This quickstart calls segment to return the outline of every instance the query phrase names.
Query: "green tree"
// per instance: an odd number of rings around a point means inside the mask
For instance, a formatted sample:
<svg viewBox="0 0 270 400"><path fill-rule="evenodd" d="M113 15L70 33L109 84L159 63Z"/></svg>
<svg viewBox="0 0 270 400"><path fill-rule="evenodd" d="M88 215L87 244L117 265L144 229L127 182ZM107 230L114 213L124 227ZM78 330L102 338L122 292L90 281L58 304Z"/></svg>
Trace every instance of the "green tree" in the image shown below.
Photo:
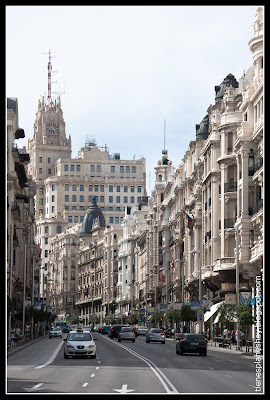
<svg viewBox="0 0 270 400"><path fill-rule="evenodd" d="M219 319L220 319L222 326L223 324L224 323L230 323L234 321L235 317L235 307L227 305L224 303L222 303L217 309L218 314L220 315Z"/></svg>
<svg viewBox="0 0 270 400"><path fill-rule="evenodd" d="M150 320L150 322L152 322L156 324L160 323L161 320L162 322L163 317L163 313L159 312L156 312L152 314Z"/></svg>
<svg viewBox="0 0 270 400"><path fill-rule="evenodd" d="M174 310L170 309L167 309L164 315L165 320L171 323L171 324L173 323L175 319Z"/></svg>
<svg viewBox="0 0 270 400"><path fill-rule="evenodd" d="M80 321L78 317L73 317L71 321L71 325L79 325L80 323Z"/></svg>
<svg viewBox="0 0 270 400"><path fill-rule="evenodd" d="M246 329L245 330L246 338L248 335L248 326L253 324L254 322L254 320L252 314L252 309L250 305L245 304L243 305L239 305L239 307L236 307L236 316L240 325L243 326L245 326Z"/></svg>
<svg viewBox="0 0 270 400"><path fill-rule="evenodd" d="M181 309L181 320L185 322L194 321L198 320L197 319L197 315L196 311L192 310L190 306L184 304Z"/></svg>

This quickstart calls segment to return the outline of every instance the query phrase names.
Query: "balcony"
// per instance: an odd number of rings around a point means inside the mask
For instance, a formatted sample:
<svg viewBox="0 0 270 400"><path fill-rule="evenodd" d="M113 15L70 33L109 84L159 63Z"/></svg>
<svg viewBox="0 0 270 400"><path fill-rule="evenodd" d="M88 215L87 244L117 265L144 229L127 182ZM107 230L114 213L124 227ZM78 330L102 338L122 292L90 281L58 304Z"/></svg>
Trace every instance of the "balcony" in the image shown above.
<svg viewBox="0 0 270 400"><path fill-rule="evenodd" d="M252 207L248 209L250 217L251 216L255 214L260 211L263 207L263 199L262 199L258 201L259 202Z"/></svg>
<svg viewBox="0 0 270 400"><path fill-rule="evenodd" d="M225 193L230 192L236 192L237 190L237 182L232 181L228 183L225 183L224 186L224 191Z"/></svg>
<svg viewBox="0 0 270 400"><path fill-rule="evenodd" d="M225 258L220 258L215 260L214 263L213 271L216 272L226 270L235 270L235 258L233 257L223 257Z"/></svg>
<svg viewBox="0 0 270 400"><path fill-rule="evenodd" d="M234 223L235 225L236 220L235 218L231 218L229 219L224 219L224 229L233 228L234 228ZM219 220L219 230L221 230L221 220Z"/></svg>

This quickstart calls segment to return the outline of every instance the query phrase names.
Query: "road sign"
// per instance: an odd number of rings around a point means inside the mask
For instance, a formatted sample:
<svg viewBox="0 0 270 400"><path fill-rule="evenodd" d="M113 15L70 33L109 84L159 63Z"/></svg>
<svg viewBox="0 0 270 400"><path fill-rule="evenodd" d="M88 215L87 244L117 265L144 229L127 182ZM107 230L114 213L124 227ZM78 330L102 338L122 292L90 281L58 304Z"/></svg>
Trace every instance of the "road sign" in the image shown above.
<svg viewBox="0 0 270 400"><path fill-rule="evenodd" d="M202 310L197 310L197 321L199 322L203 322L204 320L204 311Z"/></svg>

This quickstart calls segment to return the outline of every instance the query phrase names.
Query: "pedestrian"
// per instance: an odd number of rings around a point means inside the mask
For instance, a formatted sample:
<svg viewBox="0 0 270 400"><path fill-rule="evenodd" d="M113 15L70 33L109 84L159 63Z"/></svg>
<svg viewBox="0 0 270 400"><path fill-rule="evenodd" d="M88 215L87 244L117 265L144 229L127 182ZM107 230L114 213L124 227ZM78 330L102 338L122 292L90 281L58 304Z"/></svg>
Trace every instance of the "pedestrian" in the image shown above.
<svg viewBox="0 0 270 400"><path fill-rule="evenodd" d="M232 344L235 344L235 333L233 329L231 333L231 338Z"/></svg>

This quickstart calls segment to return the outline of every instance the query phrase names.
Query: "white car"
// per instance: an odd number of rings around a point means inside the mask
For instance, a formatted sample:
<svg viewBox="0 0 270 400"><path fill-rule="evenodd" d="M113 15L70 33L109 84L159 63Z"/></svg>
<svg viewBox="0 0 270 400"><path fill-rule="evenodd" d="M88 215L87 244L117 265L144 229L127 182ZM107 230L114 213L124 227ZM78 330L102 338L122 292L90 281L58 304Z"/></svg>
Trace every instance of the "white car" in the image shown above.
<svg viewBox="0 0 270 400"><path fill-rule="evenodd" d="M54 327L56 328L51 328L50 332L49 333L49 339L51 339L53 337L62 337L62 331L60 327Z"/></svg>
<svg viewBox="0 0 270 400"><path fill-rule="evenodd" d="M70 356L76 356L83 357L88 356L96 359L96 346L93 337L89 331L78 328L79 329L70 331L67 338L62 339L65 341L64 348L64 359L68 358Z"/></svg>

